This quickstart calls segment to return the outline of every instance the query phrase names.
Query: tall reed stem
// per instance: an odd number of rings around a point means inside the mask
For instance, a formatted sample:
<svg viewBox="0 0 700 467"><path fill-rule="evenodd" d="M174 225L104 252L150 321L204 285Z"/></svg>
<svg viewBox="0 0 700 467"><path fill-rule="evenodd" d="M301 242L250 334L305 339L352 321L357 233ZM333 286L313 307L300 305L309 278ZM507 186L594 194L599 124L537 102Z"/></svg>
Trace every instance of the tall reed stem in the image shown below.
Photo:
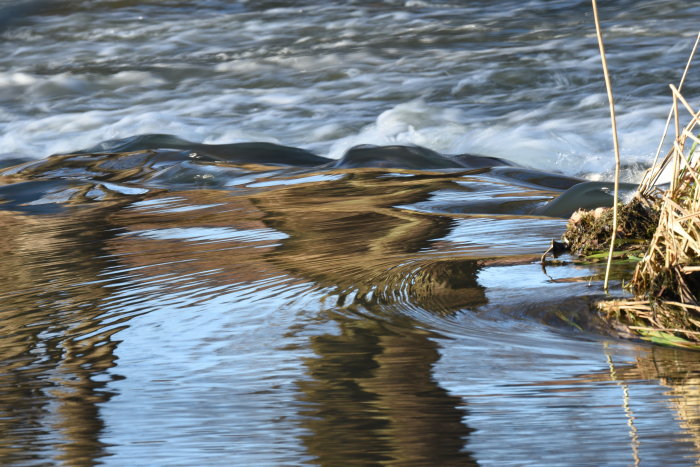
<svg viewBox="0 0 700 467"><path fill-rule="evenodd" d="M609 278L617 231L618 219L619 184L620 162L620 157L613 93L607 63L599 19L596 0L592 0L593 13L601 60L604 74L604 78L609 102L615 159L614 194L613 220L611 241L605 275L604 288L607 292L608 288Z"/></svg>

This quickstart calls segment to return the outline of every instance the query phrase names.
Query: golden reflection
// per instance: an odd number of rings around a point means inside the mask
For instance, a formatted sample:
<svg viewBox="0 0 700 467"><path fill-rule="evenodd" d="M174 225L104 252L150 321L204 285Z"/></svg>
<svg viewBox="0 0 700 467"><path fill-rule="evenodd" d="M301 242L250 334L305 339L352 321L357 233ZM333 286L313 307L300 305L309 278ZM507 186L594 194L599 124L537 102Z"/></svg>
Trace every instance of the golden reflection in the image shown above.
<svg viewBox="0 0 700 467"><path fill-rule="evenodd" d="M411 180L380 180L381 172L358 170L333 180L288 186L257 192L249 196L234 196L215 190L178 191L181 202L189 206L210 206L192 212L185 218L178 212L125 208L110 217L125 232L161 231L172 227L226 227L258 230L270 227L289 236L273 246L262 244L254 248L233 248L235 242L218 244L216 248L200 243L125 235L109 240L110 251L135 267L166 261L181 272L217 271L200 279L210 284L253 282L274 275L283 275L338 290L339 294L355 292L361 302L382 314L388 304L404 300L444 312L485 303L484 289L477 284L478 260L471 258L457 259L431 253L432 242L447 235L453 227L449 216L425 216L391 207L427 199L433 191L452 182L443 174ZM298 382L306 408L299 423L312 433L302 441L322 465L348 465L379 462L398 465L436 463L443 465L473 465L470 455L463 451L470 429L465 425L461 399L448 394L432 378L432 367L440 357L436 343L426 334L413 329L414 322L392 332L373 319L353 319L337 313L334 318L342 330L340 336L323 335L311 338L311 346L319 357L307 361L309 380ZM158 275L160 267L149 267L143 273ZM195 262L172 265L185 258L196 258Z"/></svg>
<svg viewBox="0 0 700 467"><path fill-rule="evenodd" d="M669 388L668 396L670 405L676 413L680 425L690 436L698 451L700 451L700 356L697 352L693 352L675 349L652 347L648 354L637 358L636 364L640 378L658 378L661 384ZM696 464L700 464L699 456Z"/></svg>
<svg viewBox="0 0 700 467"><path fill-rule="evenodd" d="M165 208L152 208L148 206L131 206L110 215L110 222L119 225L122 235L112 238L107 245L109 252L132 268L137 268L143 278L170 275L177 277L192 276L198 289L236 284L252 283L270 277L284 275L285 271L265 260L265 255L274 250L280 241L274 241L249 239L241 243L235 236L214 242L198 241L197 234L205 235L209 229L224 228L233 232L260 231L268 228L260 211L245 197L233 196L226 192L202 189L160 195L150 198L150 202L172 202ZM171 229L182 229L193 228L190 238L167 238L167 232ZM181 207L197 209L182 212ZM188 287L186 283L178 282L181 287Z"/></svg>
<svg viewBox="0 0 700 467"><path fill-rule="evenodd" d="M233 196L214 190L183 191L176 194L186 206L211 206L193 211L185 218L178 212L126 209L112 215L110 220L127 232L155 231L175 227L230 227L242 230L272 228L289 236L275 245L240 249L224 243L214 248L205 244L124 235L109 241L110 251L136 267L166 261L154 252L166 255L171 265L179 259L194 258L198 261L175 267L181 271L218 271L201 279L209 283L250 282L282 274L348 293L355 290L365 304L375 301L377 314L389 303L405 299L443 312L485 303L484 289L477 284L478 261L470 258L462 260L430 254L431 242L448 234L452 226L450 218L405 212L391 206L425 200L431 192L451 182L442 174L418 180L379 181L377 171L356 171L336 180L296 185L258 192L250 196ZM371 319L349 319L340 314L334 316L342 330L341 336L313 336L311 346L320 357L306 361L311 380L298 382L308 406L300 423L313 434L303 439L309 450L323 465L347 465L377 462L402 465L436 461L442 465L470 465L474 461L463 450L470 429L465 425L461 399L448 394L432 379L432 367L439 358L436 342L410 325L393 332ZM149 267L144 273L158 275L160 267ZM373 301L364 295L374 290Z"/></svg>
<svg viewBox="0 0 700 467"><path fill-rule="evenodd" d="M351 172L339 171L343 178L319 183L294 185L256 194L250 199L265 215L266 224L291 236L268 256L269 261L292 273L311 279L318 283L344 290L351 289L361 296L371 292L385 301L407 300L435 311L450 311L486 303L483 289L476 281L480 257L456 257L450 253L439 253L435 247L439 240L451 232L455 221L449 216L426 215L395 207L425 201L436 191L454 187L455 175L439 173L406 174L406 177L386 178L384 172L374 169L359 169Z"/></svg>
<svg viewBox="0 0 700 467"><path fill-rule="evenodd" d="M4 240L0 247L3 263L0 273L0 314L3 324L3 338L0 342L0 386L3 396L0 400L0 432L4 433L0 447L0 461L4 464L12 464L35 455L45 460L59 452L55 460L65 465L91 465L104 453L100 439L103 423L99 416L99 404L109 400L111 394L105 390L105 382L98 382L93 379L114 366L114 345L110 337L118 329L102 330L100 302L108 297L111 292L98 284L91 284L108 263L101 250L111 228L103 220L103 214L86 210L70 218L55 216L30 216L0 210L0 234ZM51 442L39 440L36 433L43 433ZM81 337L93 333L87 340Z"/></svg>
<svg viewBox="0 0 700 467"><path fill-rule="evenodd" d="M621 388L620 405L625 415L629 429L631 457L635 465L643 465L644 458L640 453L645 445L645 431L637 428L645 423L643 404L635 404L633 384L642 381L656 381L669 389L665 394L668 398L664 401L674 413L680 427L688 436L675 441L691 441L695 447L696 452L700 452L700 360L698 352L657 346L646 348L640 348L633 361L620 362L613 359L606 345L604 352L608 368L595 373L581 374L569 379L536 382L531 385L540 387L542 391L576 391L590 383L601 382L613 382ZM696 464L700 465L700 455L696 460Z"/></svg>
<svg viewBox="0 0 700 467"><path fill-rule="evenodd" d="M461 398L449 395L432 377L432 367L439 358L437 344L419 331L393 330L376 321L336 315L335 319L340 327L339 335L322 335L311 338L311 346L318 357L306 360L310 379L297 382L301 390L300 400L305 403L300 423L311 433L302 440L318 465L477 465L464 448L471 429L463 422L466 415Z"/></svg>
<svg viewBox="0 0 700 467"><path fill-rule="evenodd" d="M205 189L150 196L151 201L176 197L178 206L202 207L184 214L178 210L125 208L110 215L110 221L126 233L109 241L109 251L134 267L148 267L143 274L155 275L176 268L181 274L214 271L201 279L218 285L234 282L250 282L277 275L284 275L299 282L312 281L320 286L335 288L342 297L350 293L364 298L368 293L383 302L409 301L432 310L448 312L485 303L484 291L476 280L482 258L457 256L448 250L439 252L439 240L450 233L455 223L450 216L427 215L395 208L428 199L434 191L453 186L456 176L442 173L417 175L409 178L383 179L384 171L359 169L355 171L336 171L330 173L343 175L338 179L297 184L243 193ZM139 232L160 232L170 228L186 227L246 230L272 229L289 237L275 242L246 243L242 245L234 239L212 245L193 238L189 242L139 235ZM193 260L187 264L173 265L177 260Z"/></svg>
<svg viewBox="0 0 700 467"><path fill-rule="evenodd" d="M1 233L8 241L1 248L8 267L0 271L0 292L5 326L17 332L3 340L1 349L5 370L0 378L4 393L1 421L7 446L31 444L26 426L40 426L44 433L59 432L61 438L41 448L47 452L60 452L55 459L66 465L83 465L105 454L99 437L103 427L98 406L112 397L101 380L115 365L116 342L111 336L127 325L131 315L110 307L119 285L109 285L105 273L110 270L138 270L133 275L143 282L167 275L196 278L198 289L254 282L271 277L284 277L344 291L355 288L364 293L381 285L384 299L427 301L439 295L445 311L486 300L475 278L479 266L474 259L462 261L430 254L431 242L450 232L450 217L419 215L391 207L425 199L450 180L442 174L405 181L380 181L377 172L356 171L338 180L238 194L206 189L144 194L142 204L125 205L94 203L53 215L32 216L0 210ZM434 343L425 336L412 332L384 335L373 329L376 323L364 320L366 338L378 342L368 355L377 367L373 380L360 381L360 390L379 402L375 409L384 412L381 432L354 431L347 436L372 436L385 441L395 459L427 458L436 453L418 441L428 439L422 431L440 432L446 456L458 456L468 429L462 425L458 399L449 397L431 378L430 369L439 356ZM197 229L225 228L235 232L267 231L284 232L287 239L238 241L235 237L211 243L168 238L163 232L190 227ZM0 456L8 461L21 454L0 447ZM351 355L341 363L349 369L362 365ZM31 197L42 196L45 185L33 184ZM335 393L349 404L355 404L354 393ZM320 392L312 396L321 405L329 403ZM27 403L42 410L16 410ZM360 349L363 343L350 340L346 344ZM82 203L90 189L79 189ZM394 290L405 291L406 297L392 296Z"/></svg>
<svg viewBox="0 0 700 467"><path fill-rule="evenodd" d="M106 379L114 377L116 340L113 335L126 326L133 313L114 306L121 279L110 284L108 271L127 271L139 283L151 283L165 276L174 278L168 286L187 290L193 277L197 291L258 283L272 277L332 290L331 317L339 326L340 334L312 336L310 345L317 356L306 361L308 379L298 381L300 400L304 402L300 424L309 430L302 442L320 464L469 465L475 462L464 448L471 430L464 422L467 412L462 399L448 394L433 378L432 369L440 357L438 344L406 315L397 323L394 312L417 306L430 313L448 313L486 303L484 291L477 280L486 249L457 255L445 239L456 225L451 215L427 215L396 207L426 201L438 191L457 189L458 174L361 169L326 171L322 180L226 190L202 189L147 193L128 202L93 203L52 215L33 216L0 209L0 252L5 262L0 271L0 314L6 331L0 344L2 400L0 404L0 462L27 460L28 452L51 453L64 465L96 464L106 451L100 440L104 428L98 408L111 398ZM687 353L653 349L633 366L614 369L619 382L637 378L659 381L670 388L669 397L682 425L700 449L700 367ZM209 229L231 232L277 232L283 235L198 241L196 232ZM578 377L577 381L612 379L609 372ZM191 239L167 234L192 227ZM119 172L102 176L119 177Z"/></svg>
<svg viewBox="0 0 700 467"><path fill-rule="evenodd" d="M3 282L14 284L4 293L25 289L10 312L12 325L33 337L19 339L18 349L6 344L2 352L23 356L16 369L17 375L41 368L45 362L28 356L44 345L51 374L40 385L46 407L52 406L50 427L61 433L63 441L55 443L62 462L79 464L101 456L99 405L110 397L94 379L114 366L115 345L111 335L127 324L128 314L104 328L105 308L112 303L114 290L100 281L109 268L131 270L139 282L149 283L163 276L196 278L197 290L255 283L274 276L336 290L338 302L350 307L361 303L378 316L391 311L393 305L416 305L432 312L446 313L487 302L477 278L481 256L455 256L444 239L455 226L450 215L426 215L396 207L425 201L441 190L472 190L454 183L465 174L356 169L328 171L309 184L293 179L286 185L279 176L269 186L229 191L206 189L146 193L133 200L143 202L103 209L82 207L64 215L35 217L7 214L7 237L17 239L4 253L18 262L4 274L20 275ZM304 440L310 452L328 466L357 462L358 452L367 452L367 459L399 465L432 462L466 465L474 462L463 450L469 432L461 399L448 394L432 378L432 367L440 357L436 343L410 323L392 331L373 319L351 319L341 314L334 317L342 331L340 336L316 336L310 344L319 357L308 361L309 381L299 382L303 398L310 404L302 423L312 434ZM123 175L150 173L151 153L130 153L115 159L68 158L72 168L110 181L123 181ZM239 241L235 235L213 243L196 240L196 232L219 228L236 232L267 231L282 232L286 238ZM83 187L70 195L73 203L88 203L92 187ZM38 170L62 170L67 159L40 163ZM169 231L193 228L192 238L168 237ZM191 288L187 280L175 280L168 287ZM31 196L42 196L43 184L33 184ZM74 190L73 185L57 183L56 190ZM46 413L35 420L46 425Z"/></svg>
<svg viewBox="0 0 700 467"><path fill-rule="evenodd" d="M635 415L630 405L629 386L623 382L618 380L615 365L611 356L606 351L606 358L609 366L610 378L617 383L623 392L623 406L627 419L627 423L629 427L629 433L631 440L631 449L635 467L640 465L641 461L639 454L640 443L638 430L635 424Z"/></svg>
<svg viewBox="0 0 700 467"><path fill-rule="evenodd" d="M426 216L393 208L427 199L431 193L450 184L452 180L441 174L433 178L381 180L379 171L357 170L333 181L288 187L255 195L252 199L256 207L265 212L265 223L291 236L279 247L266 255L269 261L292 273L341 290L355 289L361 298L373 291L373 299L361 300L379 315L394 301L406 300L434 311L449 311L485 303L484 289L477 284L478 261L472 258L457 259L431 254L432 244L449 233L452 227L451 218L444 216ZM313 337L311 345L318 358L306 360L310 379L298 382L306 408L301 424L312 433L303 440L309 451L320 465L363 465L380 463L387 465L476 465L464 446L471 430L464 422L466 415L462 399L450 395L433 379L432 368L440 357L437 344L411 324L393 330L372 319L359 319L340 313L332 315L340 328L340 334Z"/></svg>

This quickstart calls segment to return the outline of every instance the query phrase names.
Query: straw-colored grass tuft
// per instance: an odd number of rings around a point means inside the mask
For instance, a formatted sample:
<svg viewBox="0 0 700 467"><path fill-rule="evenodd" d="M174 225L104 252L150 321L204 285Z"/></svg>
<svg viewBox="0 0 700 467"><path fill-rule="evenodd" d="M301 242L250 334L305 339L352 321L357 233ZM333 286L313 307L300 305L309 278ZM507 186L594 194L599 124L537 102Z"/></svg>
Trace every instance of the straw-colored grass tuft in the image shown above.
<svg viewBox="0 0 700 467"><path fill-rule="evenodd" d="M600 304L600 308L613 317L629 325L631 329L644 336L665 333L700 346L700 158L695 150L700 141L697 136L700 114L691 107L675 87L671 86L673 97L673 115L675 123L676 135L672 148L664 160L650 171L639 188L639 195L648 199L660 198L661 204L658 223L646 254L638 264L628 288L635 296L635 300L606 302ZM662 195L654 188L654 184L660 179L662 172L671 174L670 186ZM683 117L679 107L687 111L690 117L685 127L681 128L680 123Z"/></svg>

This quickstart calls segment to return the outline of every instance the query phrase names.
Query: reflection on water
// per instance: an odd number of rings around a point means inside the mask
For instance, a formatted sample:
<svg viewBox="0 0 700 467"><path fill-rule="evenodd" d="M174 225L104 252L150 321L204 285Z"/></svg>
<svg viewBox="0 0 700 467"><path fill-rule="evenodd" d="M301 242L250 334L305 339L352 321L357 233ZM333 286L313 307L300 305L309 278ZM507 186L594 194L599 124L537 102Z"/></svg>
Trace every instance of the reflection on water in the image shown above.
<svg viewBox="0 0 700 467"><path fill-rule="evenodd" d="M7 176L0 221L2 267L0 271L1 356L0 459L4 464L133 465L148 459L157 465L187 464L462 465L538 462L575 455L581 440L595 440L597 446L584 457L592 462L631 463L630 448L641 461L691 461L699 450L697 354L617 342L603 351L606 330L591 316L588 302L599 295L595 269L567 266L551 267L546 277L536 262L550 238L560 235L563 220L522 216L515 200L532 203L556 192L498 179L489 170L438 172L374 169L330 170L320 173L221 166L221 184L199 186L180 178L166 191L162 173L152 185L132 177L150 171L108 174L116 189L86 177L50 184L37 174L31 187ZM496 192L504 194L502 205L489 215ZM576 395L569 405L560 402L562 394Z"/></svg>
<svg viewBox="0 0 700 467"><path fill-rule="evenodd" d="M611 375L615 380L628 381L651 379L658 379L661 385L669 389L664 393L668 398L668 404L675 413L676 418L686 435L681 438L692 441L696 450L700 448L700 376L700 361L695 353L689 353L671 349L657 348L651 348L646 355L637 358L634 364L616 370ZM638 438L637 430L631 423L631 434ZM690 454L688 458L693 459L696 455ZM636 443L642 443L643 439L637 439Z"/></svg>
<svg viewBox="0 0 700 467"><path fill-rule="evenodd" d="M415 180L411 177L392 180L376 179L382 172L371 171L347 173L343 179L301 186L296 184L270 192L256 194L252 199L254 204L265 213L266 224L288 234L290 238L268 256L269 260L294 274L313 279L317 283L337 288L342 295L352 293L365 298L369 296L384 302L406 299L419 305L428 300L434 308L442 304L454 309L484 300L482 291L476 282L477 260L469 257L454 258L448 253L440 253L434 246L436 240L445 237L454 226L454 220L446 216L430 216L393 208L426 200L435 191L448 184L454 184L454 180L438 175L433 178Z"/></svg>
<svg viewBox="0 0 700 467"><path fill-rule="evenodd" d="M335 314L341 332L336 335L325 334L312 337L311 346L317 356L306 360L310 380L298 383L303 394L299 398L306 404L302 414L311 434L303 438L310 454L314 455L321 465L368 465L382 463L405 465L475 465L475 461L464 447L471 429L463 422L466 416L461 399L448 394L432 377L432 366L439 358L438 344L425 332L396 328L381 322Z"/></svg>
<svg viewBox="0 0 700 467"><path fill-rule="evenodd" d="M5 241L0 249L3 260L0 276L1 315L3 324L0 381L3 396L0 400L0 422L3 448L0 454L4 464L19 459L54 459L69 465L88 464L103 456L105 445L100 439L104 424L99 415L98 404L108 402L112 394L108 387L109 380L120 377L107 371L115 366L115 342L112 336L121 329L126 318L114 316L106 324L100 303L110 296L109 287L95 280L102 271L114 266L114 260L104 255L103 247L113 230L101 214L90 212L78 213L71 218L45 216L33 217L2 211L0 215L0 230Z"/></svg>

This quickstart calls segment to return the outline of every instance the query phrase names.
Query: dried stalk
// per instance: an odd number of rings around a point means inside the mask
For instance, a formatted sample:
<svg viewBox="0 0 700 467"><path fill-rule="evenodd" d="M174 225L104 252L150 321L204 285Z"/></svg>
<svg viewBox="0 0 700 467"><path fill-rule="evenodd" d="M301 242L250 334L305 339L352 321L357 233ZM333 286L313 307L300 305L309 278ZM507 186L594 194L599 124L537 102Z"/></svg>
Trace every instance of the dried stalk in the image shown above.
<svg viewBox="0 0 700 467"><path fill-rule="evenodd" d="M646 172L640 184L638 191L641 195L649 196L653 187L657 182L659 177L667 165L669 155L668 154L660 166L657 164L660 153L667 136L671 119L674 114L674 107L672 106L669 111L663 133L656 151L653 162L650 169ZM698 33L685 67L677 88L680 93L685 82L690 67L700 43L700 33Z"/></svg>
<svg viewBox="0 0 700 467"><path fill-rule="evenodd" d="M656 182L661 174L661 170L655 171L661 150L668 134L668 128L671 123L671 117L673 117L673 108L668 110L668 116L666 119L666 124L664 127L664 131L654 156L654 162L652 162L651 167L644 176L639 186L639 193L646 193L645 187L647 189L653 186ZM696 38L685 66L681 80L678 84L678 91L682 91L685 80L696 52L700 43L700 31Z"/></svg>
<svg viewBox="0 0 700 467"><path fill-rule="evenodd" d="M594 19L600 54L604 75L605 84L609 103L615 160L614 191L612 232L603 288L607 291L615 243L618 220L619 185L620 171L620 155L617 130L614 101L611 82L609 74L600 24L596 0L592 0Z"/></svg>

